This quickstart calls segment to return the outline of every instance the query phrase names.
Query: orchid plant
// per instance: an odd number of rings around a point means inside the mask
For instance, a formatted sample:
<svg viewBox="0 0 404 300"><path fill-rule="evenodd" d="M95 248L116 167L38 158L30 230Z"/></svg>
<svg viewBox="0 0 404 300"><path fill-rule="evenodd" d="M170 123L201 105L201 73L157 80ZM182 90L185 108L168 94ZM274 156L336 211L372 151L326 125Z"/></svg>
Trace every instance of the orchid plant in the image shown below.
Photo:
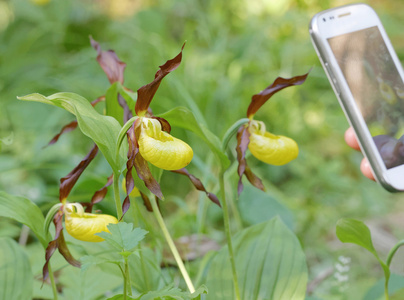
<svg viewBox="0 0 404 300"><path fill-rule="evenodd" d="M279 218L247 228L233 236L230 231L230 218L226 194L225 174L231 165L238 164L238 195L243 191L242 178L244 174L251 184L261 190L265 190L263 182L251 171L246 162L247 149L258 159L271 165L284 165L298 156L298 145L292 139L267 132L265 122L254 120L254 116L260 107L276 93L282 89L304 83L308 74L287 79L279 77L263 91L253 96L247 111L247 117L236 121L221 139L198 122L190 110L184 107L177 107L165 113L155 116L150 106L163 79L178 68L182 61L185 43L177 55L160 66L151 82L134 91L124 86L124 73L126 66L112 50L104 51L98 42L90 37L91 44L97 53L97 60L111 84L105 94L90 102L77 94L62 93L46 96L35 94L19 97L20 100L41 102L62 108L75 115L76 120L64 126L48 145L52 145L57 142L61 135L78 128L94 142L94 146L79 164L60 181L59 200L48 213L44 221L44 231L40 235L45 251L46 260L43 269L43 279L51 278L55 300L58 294L51 266L51 258L57 248L70 265L87 269L95 259L86 257L76 260L70 252L64 237L63 228L75 239L87 242L108 242L121 258L117 260L107 259L101 262L115 263L121 271L123 278L123 293L109 299L174 299L190 299L207 297L211 299L304 299L307 271L304 255L296 238ZM168 171L188 177L197 190L204 192L209 200L222 209L227 246L214 257L207 276L207 287L203 285L196 290L158 207L165 197L159 182L163 171ZM133 295L128 257L135 252L148 232L123 221L131 219L125 216L134 197L140 197L148 211L153 213L189 291L183 292L170 287L159 291ZM215 155L219 169L219 197L207 190L201 180L190 173L186 168L193 158L193 150L189 144L171 135L171 126L177 126L190 131L203 140ZM100 150L112 169L112 174L106 177L106 184L95 193L90 201L85 203L73 203L68 200L72 188ZM93 208L105 198L112 185L117 216L93 212ZM272 287L260 283L274 271L271 265L262 270L262 265L268 258L279 263L277 268L283 271L273 276ZM236 160L227 152L228 144L237 135ZM104 102L105 115L98 113L93 107ZM53 239L49 237L49 228L52 221L56 227ZM261 250L249 258L245 257L252 251ZM125 200L120 198L120 189L126 194ZM248 282L254 273L256 283ZM283 240L282 246L277 245L279 238ZM274 242L266 242L268 236ZM271 298L278 294L283 296Z"/></svg>

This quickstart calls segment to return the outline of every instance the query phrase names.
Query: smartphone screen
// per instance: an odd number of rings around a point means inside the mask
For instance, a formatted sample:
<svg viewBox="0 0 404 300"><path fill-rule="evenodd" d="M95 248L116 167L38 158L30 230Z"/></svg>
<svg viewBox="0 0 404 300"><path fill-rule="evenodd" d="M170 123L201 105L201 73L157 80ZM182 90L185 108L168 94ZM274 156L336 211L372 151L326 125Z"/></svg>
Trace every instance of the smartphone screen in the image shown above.
<svg viewBox="0 0 404 300"><path fill-rule="evenodd" d="M378 28L378 26L372 27L337 36L327 39L334 55L351 91L357 105L362 114L387 169L404 165L404 84Z"/></svg>

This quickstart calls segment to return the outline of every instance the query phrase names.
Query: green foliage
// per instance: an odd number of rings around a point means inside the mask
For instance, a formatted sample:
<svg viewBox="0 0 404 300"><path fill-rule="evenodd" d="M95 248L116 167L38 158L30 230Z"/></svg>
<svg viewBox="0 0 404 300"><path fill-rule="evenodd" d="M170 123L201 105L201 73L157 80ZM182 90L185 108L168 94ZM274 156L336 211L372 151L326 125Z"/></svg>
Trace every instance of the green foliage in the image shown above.
<svg viewBox="0 0 404 300"><path fill-rule="evenodd" d="M80 128L83 133L94 141L102 152L113 170L117 171L123 163L123 159L115 153L117 137L121 128L118 121L112 117L99 114L86 99L76 94L70 93L58 93L48 97L38 94L32 94L17 98L26 101L34 101L57 106L63 108L76 116ZM118 158L122 159L117 161Z"/></svg>
<svg viewBox="0 0 404 300"><path fill-rule="evenodd" d="M47 237L44 231L44 218L42 213L40 209L32 202L26 198L10 195L4 192L0 191L0 216L1 216L13 219L29 227L44 247L48 246L47 245Z"/></svg>
<svg viewBox="0 0 404 300"><path fill-rule="evenodd" d="M28 300L32 299L33 274L32 273L30 263L27 255L23 249L12 239L4 237L0 237L0 298L3 299L24 300Z"/></svg>
<svg viewBox="0 0 404 300"><path fill-rule="evenodd" d="M305 256L298 241L294 235L278 217L273 219L244 229L235 235L233 241L240 291L242 299L297 299L304 299L308 277ZM207 285L209 289L208 299L234 299L234 288L231 279L231 271L227 249L224 247L213 260L207 278Z"/></svg>
<svg viewBox="0 0 404 300"><path fill-rule="evenodd" d="M188 292L184 292L179 289L172 286L168 286L158 291L152 291L144 294L136 298L129 297L126 299L139 300L183 300L200 299L200 294L207 294L207 288L204 286L199 287L195 292L191 294ZM117 295L107 300L122 300L124 299L123 295Z"/></svg>
<svg viewBox="0 0 404 300"><path fill-rule="evenodd" d="M133 251L134 249L145 236L148 232L142 229L138 228L133 229L133 225L134 224L130 223L121 222L117 224L110 224L107 226L110 232L110 233L105 232L101 232L97 234L95 234L105 239L105 241L118 250L124 252L128 251L129 252Z"/></svg>

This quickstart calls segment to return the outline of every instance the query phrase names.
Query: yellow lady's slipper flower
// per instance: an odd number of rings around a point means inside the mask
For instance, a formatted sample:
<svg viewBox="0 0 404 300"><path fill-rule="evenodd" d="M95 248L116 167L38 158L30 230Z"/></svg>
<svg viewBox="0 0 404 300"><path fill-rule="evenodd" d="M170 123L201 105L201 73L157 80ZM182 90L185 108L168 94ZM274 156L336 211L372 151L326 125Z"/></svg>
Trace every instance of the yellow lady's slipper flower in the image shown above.
<svg viewBox="0 0 404 300"><path fill-rule="evenodd" d="M193 151L191 147L183 141L172 136L166 132L162 131L161 125L158 120L144 117L142 121L140 134L138 142L139 146L139 151L144 159L159 168L166 170L178 170L183 168L191 162L193 155Z"/></svg>
<svg viewBox="0 0 404 300"><path fill-rule="evenodd" d="M250 137L250 141L248 147L251 153L258 159L266 163L273 165L283 165L295 159L298 155L298 146L296 142L288 137L275 135L266 131L265 124L262 122L255 121L251 121L251 125L249 127Z"/></svg>
<svg viewBox="0 0 404 300"><path fill-rule="evenodd" d="M73 237L79 240L91 242L100 242L104 240L104 239L94 234L105 231L109 232L107 225L112 223L115 224L119 221L114 217L110 215L103 214L99 214L85 213L83 208L81 204L75 203L68 203L64 205L65 221L65 226L68 233Z"/></svg>

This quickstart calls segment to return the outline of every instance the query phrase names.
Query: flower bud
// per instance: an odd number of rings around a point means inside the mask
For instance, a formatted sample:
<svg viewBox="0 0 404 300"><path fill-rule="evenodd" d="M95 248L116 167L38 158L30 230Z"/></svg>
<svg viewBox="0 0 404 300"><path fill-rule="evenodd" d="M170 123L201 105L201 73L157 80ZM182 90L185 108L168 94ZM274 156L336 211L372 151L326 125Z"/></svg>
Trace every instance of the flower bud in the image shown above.
<svg viewBox="0 0 404 300"><path fill-rule="evenodd" d="M144 159L159 168L166 170L176 170L181 169L188 165L191 161L193 156L193 151L191 147L183 141L172 136L166 132L162 131L159 121L154 119L144 118L142 125L140 136L138 142L139 146L139 150Z"/></svg>
<svg viewBox="0 0 404 300"><path fill-rule="evenodd" d="M104 240L104 239L94 234L103 232L109 232L107 225L112 223L115 224L119 221L114 217L110 215L103 214L99 214L85 213L83 208L81 204L75 203L68 203L64 205L65 221L65 226L67 231L70 235L76 239L84 241L93 242L100 242Z"/></svg>

